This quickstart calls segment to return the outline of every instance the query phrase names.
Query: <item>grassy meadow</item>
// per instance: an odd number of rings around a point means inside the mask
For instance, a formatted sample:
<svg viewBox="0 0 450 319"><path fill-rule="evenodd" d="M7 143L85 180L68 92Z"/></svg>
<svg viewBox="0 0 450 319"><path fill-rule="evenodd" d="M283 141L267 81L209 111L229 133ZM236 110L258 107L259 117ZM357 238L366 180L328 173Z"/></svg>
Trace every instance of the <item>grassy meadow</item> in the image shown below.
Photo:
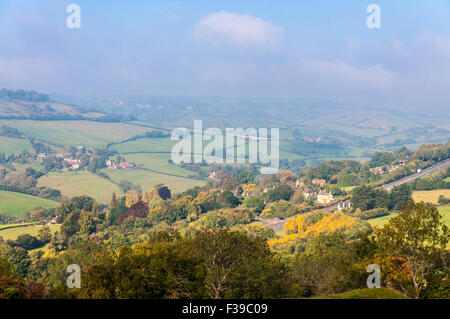
<svg viewBox="0 0 450 319"><path fill-rule="evenodd" d="M142 167L152 171L170 175L175 175L183 177L188 177L192 175L198 176L195 172L185 169L181 168L175 164L169 164L168 162L171 158L170 154L160 153L137 153L135 154L128 154L124 155L127 161L134 163L139 167Z"/></svg>
<svg viewBox="0 0 450 319"><path fill-rule="evenodd" d="M446 205L446 206L439 207L439 212L443 215L443 219L445 223L449 228L450 226L450 205Z"/></svg>
<svg viewBox="0 0 450 319"><path fill-rule="evenodd" d="M391 218L397 215L395 214L391 214L389 215L383 216L367 220L368 223L373 227L381 227L385 225L389 220Z"/></svg>
<svg viewBox="0 0 450 319"><path fill-rule="evenodd" d="M368 220L368 223L373 227L381 227L387 223L390 218L397 215L398 214L393 214L385 216L384 216ZM450 205L448 205L444 206L438 207L438 210L443 217L443 221L449 228L450 226Z"/></svg>
<svg viewBox="0 0 450 319"><path fill-rule="evenodd" d="M12 216L18 217L22 216L25 212L29 212L35 208L40 207L45 209L54 208L60 203L57 202L33 196L20 193L4 191L0 191L0 212Z"/></svg>
<svg viewBox="0 0 450 319"><path fill-rule="evenodd" d="M0 153L4 153L7 156L11 154L17 155L18 154L25 150L29 150L32 148L31 144L28 140L24 139L20 139L1 136L0 137Z"/></svg>
<svg viewBox="0 0 450 319"><path fill-rule="evenodd" d="M56 144L72 146L82 145L88 147L103 147L112 142L119 142L137 135L141 135L154 129L150 128L122 123L108 123L88 121L43 121L21 120L0 120L0 124L7 125L16 128L21 132L33 137Z"/></svg>
<svg viewBox="0 0 450 319"><path fill-rule="evenodd" d="M171 140L170 138L142 138L136 140L118 144L111 146L111 150L115 150L119 153L140 153L144 152L161 153L166 153L170 154L172 147L176 142Z"/></svg>
<svg viewBox="0 0 450 319"><path fill-rule="evenodd" d="M17 239L17 237L24 234L28 234L33 236L37 236L38 232L43 227L39 225L33 225L29 226L25 225L24 226L12 228L4 229L0 229L0 236L5 240L13 240ZM60 225L53 225L49 226L52 233L59 231L60 227Z"/></svg>
<svg viewBox="0 0 450 319"><path fill-rule="evenodd" d="M118 195L122 194L121 190L117 185L106 179L92 173L85 171L77 172L50 173L42 177L38 181L38 187L43 186L60 190L63 196L71 197L84 195L89 196L95 199L99 202L105 204L109 203L111 196L114 192Z"/></svg>
<svg viewBox="0 0 450 319"><path fill-rule="evenodd" d="M103 169L102 172L108 175L113 182L118 183L123 180L129 181L136 185L140 185L143 191L147 191L153 188L153 186L162 183L169 187L173 193L179 193L196 186L201 186L205 184L205 181L186 178L157 173L141 169L121 170Z"/></svg>

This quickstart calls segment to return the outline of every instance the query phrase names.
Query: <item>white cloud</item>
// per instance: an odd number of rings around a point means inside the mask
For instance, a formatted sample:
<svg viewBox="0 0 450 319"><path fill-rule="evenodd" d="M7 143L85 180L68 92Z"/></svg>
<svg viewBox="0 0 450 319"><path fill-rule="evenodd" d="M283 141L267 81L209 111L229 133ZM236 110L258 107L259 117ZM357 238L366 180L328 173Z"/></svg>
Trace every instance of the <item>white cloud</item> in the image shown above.
<svg viewBox="0 0 450 319"><path fill-rule="evenodd" d="M450 58L450 38L446 38L438 36L433 35L428 33L425 33L414 39L415 43L422 47L427 49L435 54L440 55L441 57Z"/></svg>
<svg viewBox="0 0 450 319"><path fill-rule="evenodd" d="M217 12L209 15L200 20L194 27L194 37L198 42L216 45L225 45L235 47L240 49L259 48L263 48L273 50L278 49L283 32L281 28L263 20L246 14L237 14L225 12Z"/></svg>

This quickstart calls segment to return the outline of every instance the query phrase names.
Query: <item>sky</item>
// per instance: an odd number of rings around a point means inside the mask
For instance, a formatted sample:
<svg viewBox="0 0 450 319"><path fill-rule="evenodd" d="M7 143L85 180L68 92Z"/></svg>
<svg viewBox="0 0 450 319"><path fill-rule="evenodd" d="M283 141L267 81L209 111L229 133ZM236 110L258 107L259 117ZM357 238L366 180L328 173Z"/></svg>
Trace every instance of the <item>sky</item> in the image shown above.
<svg viewBox="0 0 450 319"><path fill-rule="evenodd" d="M194 0L175 2L169 1L107 0L0 0L0 88L33 89L41 92L78 95L101 94L138 94L240 97L305 98L319 98L364 105L371 105L396 109L431 109L450 116L450 4L449 0L374 0L370 1L354 0L277 1L259 0ZM65 23L69 15L65 10L73 2L81 7L81 29L69 29ZM365 23L370 14L366 10L371 3L380 6L381 27L369 29Z"/></svg>

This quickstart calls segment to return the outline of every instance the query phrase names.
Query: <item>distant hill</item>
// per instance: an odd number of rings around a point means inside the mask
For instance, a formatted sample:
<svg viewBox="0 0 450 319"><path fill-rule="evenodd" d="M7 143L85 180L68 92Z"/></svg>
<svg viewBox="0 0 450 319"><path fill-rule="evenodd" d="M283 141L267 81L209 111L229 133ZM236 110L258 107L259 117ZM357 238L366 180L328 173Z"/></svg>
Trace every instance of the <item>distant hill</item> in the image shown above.
<svg viewBox="0 0 450 319"><path fill-rule="evenodd" d="M340 157L346 153L366 158L373 154L373 150L395 150L403 146L414 150L422 144L447 142L450 135L450 118L448 112L438 115L428 114L425 108L423 114L410 110L401 111L371 106L352 105L347 103L315 99L294 99L199 97L179 96L152 96L126 95L102 96L96 95L81 97L58 95L52 95L60 101L98 110L106 113L132 117L159 127L193 127L194 120L203 120L203 127L234 128L242 127L267 128L280 128L280 137L283 143L282 148L300 155L319 157L325 155L329 157ZM355 154L354 149L363 149L363 154Z"/></svg>
<svg viewBox="0 0 450 319"><path fill-rule="evenodd" d="M0 89L0 118L5 119L21 119L44 120L88 120L108 122L116 122L121 121L123 117L118 115L110 115L100 112L85 110L77 106L59 103L51 99L47 94L40 93L33 91Z"/></svg>

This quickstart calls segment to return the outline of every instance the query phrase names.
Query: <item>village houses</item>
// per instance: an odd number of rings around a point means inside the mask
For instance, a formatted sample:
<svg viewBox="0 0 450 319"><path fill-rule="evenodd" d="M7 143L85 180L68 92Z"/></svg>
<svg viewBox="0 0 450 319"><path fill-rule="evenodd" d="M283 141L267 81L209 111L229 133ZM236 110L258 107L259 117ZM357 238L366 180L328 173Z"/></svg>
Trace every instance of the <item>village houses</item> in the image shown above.
<svg viewBox="0 0 450 319"><path fill-rule="evenodd" d="M352 206L352 205L351 201L342 201L338 203L338 211L341 211L345 209L353 207Z"/></svg>
<svg viewBox="0 0 450 319"><path fill-rule="evenodd" d="M219 179L219 172L217 171L215 171L211 173L208 178L211 179Z"/></svg>
<svg viewBox="0 0 450 319"><path fill-rule="evenodd" d="M317 185L322 185L326 183L327 182L323 179L313 179L312 182L312 184Z"/></svg>
<svg viewBox="0 0 450 319"><path fill-rule="evenodd" d="M333 199L333 195L330 193L320 192L317 197L317 202L320 204L326 204L332 201Z"/></svg>
<svg viewBox="0 0 450 319"><path fill-rule="evenodd" d="M69 165L69 169L72 170L76 170L80 168L80 165L81 161L79 159L65 158L64 161L66 163Z"/></svg>
<svg viewBox="0 0 450 319"><path fill-rule="evenodd" d="M316 195L316 192L315 191L311 189L308 189L304 191L303 194L306 200L307 199L308 199Z"/></svg>
<svg viewBox="0 0 450 319"><path fill-rule="evenodd" d="M128 169L135 168L136 166L136 164L125 161L122 161L118 164L111 160L107 160L106 163L107 168L110 169Z"/></svg>

